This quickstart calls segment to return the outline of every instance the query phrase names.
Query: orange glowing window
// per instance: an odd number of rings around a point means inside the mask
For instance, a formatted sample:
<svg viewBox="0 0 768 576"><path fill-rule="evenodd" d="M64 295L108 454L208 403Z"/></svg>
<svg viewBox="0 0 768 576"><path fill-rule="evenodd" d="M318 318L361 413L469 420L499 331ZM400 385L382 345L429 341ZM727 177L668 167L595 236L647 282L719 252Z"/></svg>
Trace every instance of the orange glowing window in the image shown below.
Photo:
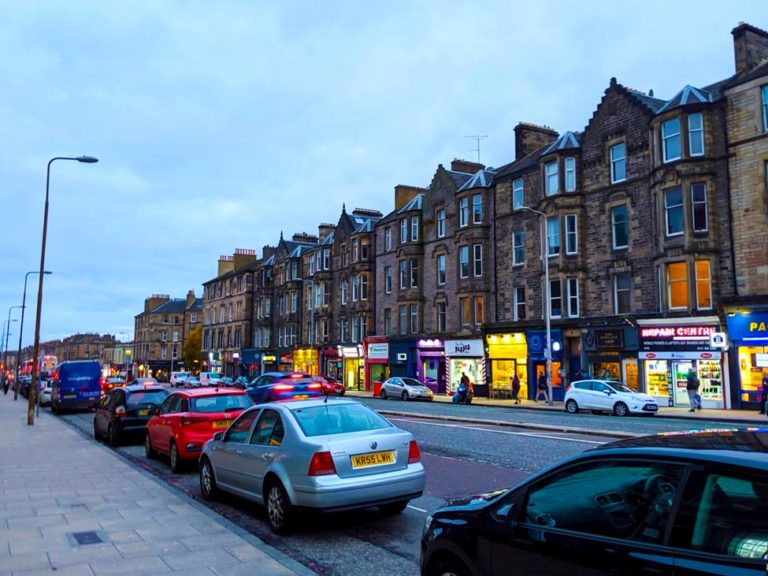
<svg viewBox="0 0 768 576"><path fill-rule="evenodd" d="M687 262L676 262L667 264L667 271L669 298L669 308L672 309L688 308L688 287Z"/></svg>
<svg viewBox="0 0 768 576"><path fill-rule="evenodd" d="M712 309L712 304L711 283L710 262L707 260L697 260L695 263L696 281L697 309Z"/></svg>

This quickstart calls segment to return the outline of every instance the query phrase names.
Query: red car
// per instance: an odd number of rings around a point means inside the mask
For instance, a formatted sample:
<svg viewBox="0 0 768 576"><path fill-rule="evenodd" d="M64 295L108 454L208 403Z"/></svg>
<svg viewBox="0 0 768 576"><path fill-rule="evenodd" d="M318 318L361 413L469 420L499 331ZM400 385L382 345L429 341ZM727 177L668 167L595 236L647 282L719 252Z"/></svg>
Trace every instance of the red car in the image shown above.
<svg viewBox="0 0 768 576"><path fill-rule="evenodd" d="M343 383L337 381L335 378L326 376L321 378L322 387L324 395L345 395L345 389Z"/></svg>
<svg viewBox="0 0 768 576"><path fill-rule="evenodd" d="M158 453L169 456L171 469L175 472L180 471L186 461L197 460L204 444L217 432L226 430L233 420L244 410L254 404L245 391L229 388L199 388L174 391L153 411L153 417L148 421L145 439L145 455L151 459Z"/></svg>

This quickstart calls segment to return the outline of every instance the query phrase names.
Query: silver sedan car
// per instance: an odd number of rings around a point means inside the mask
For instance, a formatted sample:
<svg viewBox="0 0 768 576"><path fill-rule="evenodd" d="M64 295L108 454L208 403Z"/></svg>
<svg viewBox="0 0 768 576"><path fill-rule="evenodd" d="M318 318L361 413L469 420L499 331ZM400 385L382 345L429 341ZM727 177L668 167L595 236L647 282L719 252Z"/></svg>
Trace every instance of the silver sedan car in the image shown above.
<svg viewBox="0 0 768 576"><path fill-rule="evenodd" d="M260 404L247 410L224 432L217 433L204 447L200 459L200 484L203 497L210 501L222 490L265 505L270 526L275 533L288 533L295 522L298 509L305 508L329 512L378 506L385 513L398 513L404 510L410 500L422 495L425 485L425 474L419 448L411 433L398 428L367 406L353 399L320 399Z"/></svg>
<svg viewBox="0 0 768 576"><path fill-rule="evenodd" d="M393 398L401 399L405 401L413 399L421 399L431 401L433 400L433 392L424 384L414 378L404 377L393 377L386 380L382 385L380 394L382 399Z"/></svg>

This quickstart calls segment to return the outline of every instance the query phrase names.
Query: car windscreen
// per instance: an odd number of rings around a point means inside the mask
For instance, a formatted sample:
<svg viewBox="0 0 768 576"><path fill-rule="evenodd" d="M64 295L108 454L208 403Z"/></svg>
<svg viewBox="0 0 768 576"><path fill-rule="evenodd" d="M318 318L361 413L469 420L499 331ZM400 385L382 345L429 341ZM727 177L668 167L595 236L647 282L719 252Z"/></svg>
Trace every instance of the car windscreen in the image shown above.
<svg viewBox="0 0 768 576"><path fill-rule="evenodd" d="M144 391L138 391L127 394L127 398L126 403L128 407L132 407L149 403L159 405L167 397L168 393L166 390L148 390Z"/></svg>
<svg viewBox="0 0 768 576"><path fill-rule="evenodd" d="M420 386L425 386L420 382L412 378L402 378L402 380L406 385L411 386L415 386L419 387Z"/></svg>
<svg viewBox="0 0 768 576"><path fill-rule="evenodd" d="M305 435L309 437L314 436L374 430L392 427L391 424L374 411L361 404L330 404L326 403L318 406L295 408L291 412Z"/></svg>
<svg viewBox="0 0 768 576"><path fill-rule="evenodd" d="M217 395L191 398L190 409L193 412L212 413L241 410L250 407L253 403L248 395L244 394L236 395L221 394Z"/></svg>

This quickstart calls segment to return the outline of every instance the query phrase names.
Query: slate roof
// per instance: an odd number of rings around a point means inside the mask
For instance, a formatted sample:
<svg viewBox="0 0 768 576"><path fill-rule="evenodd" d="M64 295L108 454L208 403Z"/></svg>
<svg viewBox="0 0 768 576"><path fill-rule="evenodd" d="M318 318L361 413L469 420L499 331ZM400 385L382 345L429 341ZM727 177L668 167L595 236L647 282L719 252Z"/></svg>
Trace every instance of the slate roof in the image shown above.
<svg viewBox="0 0 768 576"><path fill-rule="evenodd" d="M492 186L496 174L496 170L490 167L480 170L471 177L457 192L477 188L484 188Z"/></svg>
<svg viewBox="0 0 768 576"><path fill-rule="evenodd" d="M655 114L657 114L661 108L665 105L666 101L646 94L640 91L625 87L628 95L633 98L649 110Z"/></svg>
<svg viewBox="0 0 768 576"><path fill-rule="evenodd" d="M467 181L471 179L473 175L468 173L454 171L450 170L446 170L447 174L453 179L456 185L457 189L461 188Z"/></svg>
<svg viewBox="0 0 768 576"><path fill-rule="evenodd" d="M713 103L716 99L715 94L705 89L701 89L687 84L684 88L668 101L658 110L658 114L677 108L693 104Z"/></svg>
<svg viewBox="0 0 768 576"><path fill-rule="evenodd" d="M569 131L567 131L543 150L542 155L546 155L558 151L572 149L581 149L580 140L580 133L576 133Z"/></svg>
<svg viewBox="0 0 768 576"><path fill-rule="evenodd" d="M158 306L151 311L152 314L161 313L178 313L183 314L186 309L186 299L172 299Z"/></svg>
<svg viewBox="0 0 768 576"><path fill-rule="evenodd" d="M202 310L203 308L203 299L201 298L196 298L192 305L187 308L187 310Z"/></svg>
<svg viewBox="0 0 768 576"><path fill-rule="evenodd" d="M549 144L538 149L521 159L508 164L501 167L496 174L495 179L497 181L501 178L511 174L520 172L527 169L538 165L539 158L544 155L545 150L549 147Z"/></svg>

